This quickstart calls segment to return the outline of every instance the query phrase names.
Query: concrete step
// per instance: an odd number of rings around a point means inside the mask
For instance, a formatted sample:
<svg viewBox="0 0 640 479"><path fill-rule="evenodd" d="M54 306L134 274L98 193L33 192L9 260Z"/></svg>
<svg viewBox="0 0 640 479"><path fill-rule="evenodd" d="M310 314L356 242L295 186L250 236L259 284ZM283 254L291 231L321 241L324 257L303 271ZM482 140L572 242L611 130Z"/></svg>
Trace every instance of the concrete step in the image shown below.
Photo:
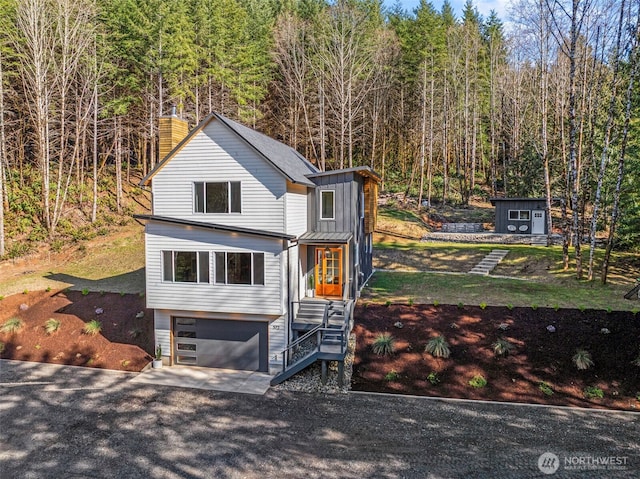
<svg viewBox="0 0 640 479"><path fill-rule="evenodd" d="M469 271L470 274L487 275L497 266L508 253L508 250L500 250L496 249L487 254L484 258Z"/></svg>

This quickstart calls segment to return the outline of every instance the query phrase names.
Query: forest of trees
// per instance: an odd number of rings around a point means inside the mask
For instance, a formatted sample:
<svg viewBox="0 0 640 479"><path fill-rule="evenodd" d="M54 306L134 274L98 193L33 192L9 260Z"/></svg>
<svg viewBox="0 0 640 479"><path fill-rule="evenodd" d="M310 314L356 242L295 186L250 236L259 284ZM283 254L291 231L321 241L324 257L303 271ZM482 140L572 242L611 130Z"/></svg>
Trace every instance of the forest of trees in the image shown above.
<svg viewBox="0 0 640 479"><path fill-rule="evenodd" d="M404 191L422 204L467 203L473 195L546 197L548 206L561 205L565 266L575 268L577 277L593 278L596 232L608 234L602 279L606 281L607 261L612 247L632 249L640 235L640 162L638 158L638 53L640 0L514 0L508 32L495 12L484 19L470 0L458 17L447 0L439 11L425 0L412 12L398 5L388 10L377 0L0 0L0 257L12 240L55 238L71 211L81 212L89 223L97 222L102 208L122 209L122 185L132 167L146 174L157 162L157 119L175 106L192 127L213 111L239 120L294 147L322 169L369 165L383 176L383 189ZM115 204L103 205L98 199L103 188L115 189Z"/></svg>

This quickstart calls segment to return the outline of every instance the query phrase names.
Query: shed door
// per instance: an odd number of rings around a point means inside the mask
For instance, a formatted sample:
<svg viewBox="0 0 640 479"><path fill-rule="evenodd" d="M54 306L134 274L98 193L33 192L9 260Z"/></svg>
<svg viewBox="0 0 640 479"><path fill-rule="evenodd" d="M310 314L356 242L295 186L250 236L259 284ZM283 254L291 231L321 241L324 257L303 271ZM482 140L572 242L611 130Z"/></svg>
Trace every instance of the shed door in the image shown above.
<svg viewBox="0 0 640 479"><path fill-rule="evenodd" d="M229 369L263 371L268 371L268 322L199 319L193 318L174 318L174 356L176 364Z"/></svg>
<svg viewBox="0 0 640 479"><path fill-rule="evenodd" d="M545 210L532 210L532 225L531 234L544 234L545 226Z"/></svg>

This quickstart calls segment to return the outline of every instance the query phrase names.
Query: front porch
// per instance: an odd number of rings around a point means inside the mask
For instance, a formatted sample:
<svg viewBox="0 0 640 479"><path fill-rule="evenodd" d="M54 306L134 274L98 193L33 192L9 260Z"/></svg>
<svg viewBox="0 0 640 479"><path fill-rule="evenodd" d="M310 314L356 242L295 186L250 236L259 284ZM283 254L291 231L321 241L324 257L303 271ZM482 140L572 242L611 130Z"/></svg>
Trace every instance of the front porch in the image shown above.
<svg viewBox="0 0 640 479"><path fill-rule="evenodd" d="M303 273L303 279L305 286L304 297L308 299L345 300L352 298L353 270L350 254L350 245L353 235L349 233L310 232L301 236L299 242L303 249L303 255L306 260L306 269Z"/></svg>

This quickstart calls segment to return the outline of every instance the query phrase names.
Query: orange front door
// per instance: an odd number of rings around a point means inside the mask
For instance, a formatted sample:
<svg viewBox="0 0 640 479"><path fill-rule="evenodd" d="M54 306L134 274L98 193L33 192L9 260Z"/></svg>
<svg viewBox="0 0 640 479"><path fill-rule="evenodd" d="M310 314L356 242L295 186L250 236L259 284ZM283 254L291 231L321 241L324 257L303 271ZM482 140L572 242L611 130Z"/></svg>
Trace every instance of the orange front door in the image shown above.
<svg viewBox="0 0 640 479"><path fill-rule="evenodd" d="M342 286L343 282L342 271L342 248L318 248L316 251L316 263L315 267L316 287L316 296L342 296Z"/></svg>

